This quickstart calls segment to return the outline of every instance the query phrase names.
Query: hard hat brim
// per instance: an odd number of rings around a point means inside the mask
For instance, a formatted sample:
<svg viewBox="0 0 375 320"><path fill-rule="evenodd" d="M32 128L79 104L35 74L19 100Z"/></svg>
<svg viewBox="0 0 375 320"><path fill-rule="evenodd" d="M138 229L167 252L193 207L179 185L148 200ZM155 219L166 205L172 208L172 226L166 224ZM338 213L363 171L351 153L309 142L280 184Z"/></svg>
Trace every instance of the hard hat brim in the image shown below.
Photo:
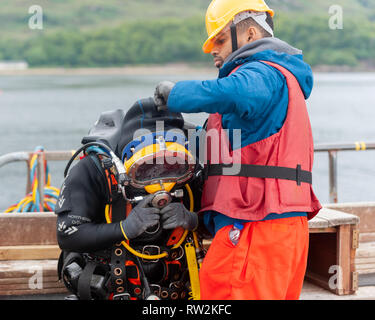
<svg viewBox="0 0 375 320"><path fill-rule="evenodd" d="M220 31L223 31L221 30L219 31L215 34L208 38L203 45L202 49L204 53L208 54L209 52L210 54L213 48L213 40L216 36L216 35L220 33Z"/></svg>

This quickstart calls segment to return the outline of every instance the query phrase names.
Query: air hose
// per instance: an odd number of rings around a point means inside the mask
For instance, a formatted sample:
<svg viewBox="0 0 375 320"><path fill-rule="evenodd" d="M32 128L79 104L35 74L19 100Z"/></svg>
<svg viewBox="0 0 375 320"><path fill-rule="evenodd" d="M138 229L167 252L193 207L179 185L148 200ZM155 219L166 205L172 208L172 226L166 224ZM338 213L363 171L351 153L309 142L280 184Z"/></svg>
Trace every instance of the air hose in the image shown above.
<svg viewBox="0 0 375 320"><path fill-rule="evenodd" d="M31 158L29 168L30 170L31 192L26 195L22 200L5 210L6 213L15 212L39 212L54 211L55 207L59 194L60 190L50 185L51 179L48 166L46 161L44 161L45 186L44 189L44 198L41 202L41 197L38 186L39 182L37 177L38 159L38 154L44 152L44 148L39 146L35 149Z"/></svg>

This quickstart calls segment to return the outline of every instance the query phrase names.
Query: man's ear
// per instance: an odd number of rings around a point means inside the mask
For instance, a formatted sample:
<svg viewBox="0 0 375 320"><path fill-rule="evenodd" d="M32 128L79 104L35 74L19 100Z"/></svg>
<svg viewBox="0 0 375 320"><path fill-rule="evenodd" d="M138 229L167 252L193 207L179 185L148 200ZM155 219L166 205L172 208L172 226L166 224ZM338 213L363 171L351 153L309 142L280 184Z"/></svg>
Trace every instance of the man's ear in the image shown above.
<svg viewBox="0 0 375 320"><path fill-rule="evenodd" d="M249 42L253 41L257 39L259 35L259 30L257 28L253 27L249 27L247 31L247 41Z"/></svg>

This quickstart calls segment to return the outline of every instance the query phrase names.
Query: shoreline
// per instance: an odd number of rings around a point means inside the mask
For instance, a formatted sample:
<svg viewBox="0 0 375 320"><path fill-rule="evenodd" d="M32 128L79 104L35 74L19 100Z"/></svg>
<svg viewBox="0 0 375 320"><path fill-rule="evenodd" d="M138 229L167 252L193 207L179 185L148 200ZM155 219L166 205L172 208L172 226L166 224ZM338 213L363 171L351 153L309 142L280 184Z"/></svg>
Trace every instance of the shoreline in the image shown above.
<svg viewBox="0 0 375 320"><path fill-rule="evenodd" d="M217 74L217 69L213 67L209 67L208 65L192 64L184 64L151 65L139 65L119 67L111 67L73 68L54 67L48 68L32 68L21 70L0 70L0 76L9 75L164 75L185 74L208 73Z"/></svg>
<svg viewBox="0 0 375 320"><path fill-rule="evenodd" d="M189 64L179 63L181 64L149 65L140 65L117 67L93 67L91 68L87 67L71 68L57 67L35 68L31 68L20 70L0 70L0 76L7 76L50 75L164 75L187 74L193 74L200 73L217 75L218 72L216 68L207 64ZM313 72L324 73L375 73L375 66L361 65L357 67L343 66L330 66L320 65L312 68Z"/></svg>

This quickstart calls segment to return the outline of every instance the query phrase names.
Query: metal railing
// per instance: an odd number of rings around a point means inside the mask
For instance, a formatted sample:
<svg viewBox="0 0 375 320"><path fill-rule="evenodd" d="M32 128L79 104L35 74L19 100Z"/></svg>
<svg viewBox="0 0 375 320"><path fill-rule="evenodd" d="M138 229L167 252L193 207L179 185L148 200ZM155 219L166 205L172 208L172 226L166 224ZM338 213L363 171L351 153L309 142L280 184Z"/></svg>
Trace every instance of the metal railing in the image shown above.
<svg viewBox="0 0 375 320"><path fill-rule="evenodd" d="M314 150L316 152L328 152L329 160L329 203L338 203L338 184L337 180L338 176L338 163L337 165L338 152L351 151L358 151L375 150L375 142L362 142L348 143L335 143L319 144L315 145Z"/></svg>
<svg viewBox="0 0 375 320"><path fill-rule="evenodd" d="M43 208L44 195L45 183L45 178L44 161L67 161L71 158L75 151L44 151L37 154L37 161L38 165L36 169L36 173L38 181L38 191L40 196L40 200ZM25 162L27 167L27 173L26 194L29 194L32 190L31 180L30 175L30 164L32 157L35 153L33 152L14 152L0 156L0 168L10 163L21 162Z"/></svg>
<svg viewBox="0 0 375 320"><path fill-rule="evenodd" d="M329 201L332 203L338 203L338 190L337 186L338 168L337 162L338 152L351 151L356 151L375 150L375 142L356 142L354 143L335 143L319 144L315 145L314 150L316 152L328 152L329 160ZM74 149L73 151L45 151L38 154L38 162L37 175L40 182L38 186L41 197L43 200L44 188L44 183L45 179L43 166L44 160L49 161L68 161L74 153ZM10 163L19 162L26 162L27 168L27 177L26 194L31 192L30 169L30 160L34 153L32 152L15 152L0 156L0 168Z"/></svg>

